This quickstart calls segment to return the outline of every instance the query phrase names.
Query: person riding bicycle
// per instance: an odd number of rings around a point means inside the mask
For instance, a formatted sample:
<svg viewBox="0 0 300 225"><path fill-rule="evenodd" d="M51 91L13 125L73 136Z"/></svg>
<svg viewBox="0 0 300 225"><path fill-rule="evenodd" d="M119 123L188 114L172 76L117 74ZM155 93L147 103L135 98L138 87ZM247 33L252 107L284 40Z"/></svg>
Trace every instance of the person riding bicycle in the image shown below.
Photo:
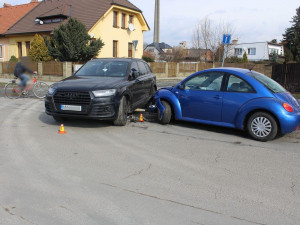
<svg viewBox="0 0 300 225"><path fill-rule="evenodd" d="M23 90L26 88L26 84L29 79L29 77L24 73L27 72L32 74L36 74L38 72L34 71L33 71L27 67L29 64L29 59L22 59L22 61L19 61L16 65L14 72L15 77L19 78L21 80L20 85Z"/></svg>

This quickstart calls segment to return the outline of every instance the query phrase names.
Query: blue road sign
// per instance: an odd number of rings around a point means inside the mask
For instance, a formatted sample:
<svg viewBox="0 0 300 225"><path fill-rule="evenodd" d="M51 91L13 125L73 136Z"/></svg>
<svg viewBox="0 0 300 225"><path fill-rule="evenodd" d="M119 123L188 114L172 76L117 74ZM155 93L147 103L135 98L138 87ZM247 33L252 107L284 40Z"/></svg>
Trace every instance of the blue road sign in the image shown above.
<svg viewBox="0 0 300 225"><path fill-rule="evenodd" d="M230 34L223 34L223 44L230 44L231 36Z"/></svg>

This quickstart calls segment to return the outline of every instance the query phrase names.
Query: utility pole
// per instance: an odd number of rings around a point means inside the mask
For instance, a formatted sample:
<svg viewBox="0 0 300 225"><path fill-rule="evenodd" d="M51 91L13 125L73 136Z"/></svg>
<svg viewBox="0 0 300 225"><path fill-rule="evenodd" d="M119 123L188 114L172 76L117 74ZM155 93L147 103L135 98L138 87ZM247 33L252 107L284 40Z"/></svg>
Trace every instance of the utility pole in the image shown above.
<svg viewBox="0 0 300 225"><path fill-rule="evenodd" d="M155 7L154 24L154 38L153 42L156 43L160 43L160 0L155 0Z"/></svg>

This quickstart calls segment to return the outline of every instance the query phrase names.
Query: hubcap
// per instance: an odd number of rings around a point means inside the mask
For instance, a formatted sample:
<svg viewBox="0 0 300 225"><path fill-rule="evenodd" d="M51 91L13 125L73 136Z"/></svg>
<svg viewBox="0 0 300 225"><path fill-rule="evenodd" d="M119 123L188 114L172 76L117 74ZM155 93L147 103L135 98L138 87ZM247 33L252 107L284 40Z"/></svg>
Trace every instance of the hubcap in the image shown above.
<svg viewBox="0 0 300 225"><path fill-rule="evenodd" d="M270 121L267 118L263 117L258 117L254 119L251 124L251 129L253 133L254 134L258 137L262 137L262 138L267 136L271 133L272 129L272 125Z"/></svg>

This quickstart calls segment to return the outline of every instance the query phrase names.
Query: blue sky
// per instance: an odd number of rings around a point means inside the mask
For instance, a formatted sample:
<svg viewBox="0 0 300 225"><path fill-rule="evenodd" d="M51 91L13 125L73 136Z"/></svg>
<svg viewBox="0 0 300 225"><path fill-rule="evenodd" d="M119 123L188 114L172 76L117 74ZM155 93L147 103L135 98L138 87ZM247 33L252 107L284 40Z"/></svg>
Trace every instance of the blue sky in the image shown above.
<svg viewBox="0 0 300 225"><path fill-rule="evenodd" d="M178 45L179 42L184 41L191 42L193 29L197 22L206 16L215 21L225 21L231 24L235 29L236 36L239 38L239 42L248 42L269 41L275 38L281 40L285 29L291 25L289 22L296 12L296 8L300 6L299 0L288 0L284 1L274 0L226 0L228 1L220 0L209 1L199 0L160 0L161 4L161 40L171 45ZM144 33L144 41L150 44L153 40L154 8L155 0L132 0L130 1L142 10L147 21L152 31ZM5 2L13 5L27 3L31 0L0 0L0 7Z"/></svg>

